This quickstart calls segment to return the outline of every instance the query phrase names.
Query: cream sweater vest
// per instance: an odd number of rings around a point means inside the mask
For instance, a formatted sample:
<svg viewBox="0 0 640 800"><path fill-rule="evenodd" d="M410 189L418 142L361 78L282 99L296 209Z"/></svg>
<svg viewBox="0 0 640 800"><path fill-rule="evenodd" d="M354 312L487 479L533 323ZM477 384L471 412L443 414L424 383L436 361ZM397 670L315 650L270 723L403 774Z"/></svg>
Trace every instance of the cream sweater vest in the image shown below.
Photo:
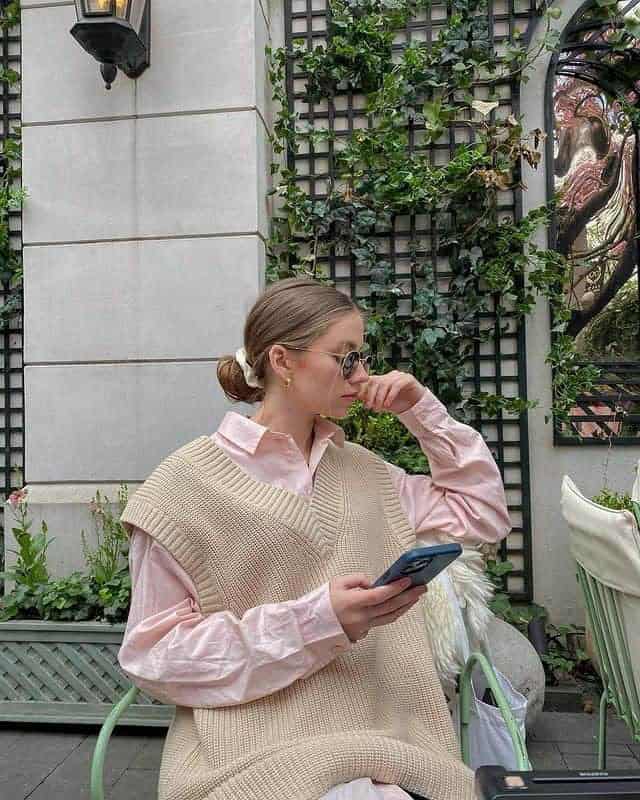
<svg viewBox="0 0 640 800"><path fill-rule="evenodd" d="M178 708L166 740L160 775L160 800L317 800L334 785L364 776L400 786L434 800L463 800L473 797L473 776L459 759L458 745L426 637L420 604L391 625L373 628L367 637L319 671L274 694L246 704L214 708ZM175 451L160 464L130 500L121 518L126 525L140 527L166 547L194 581L204 615L226 608L240 617L252 606L295 599L338 575L363 571L375 577L416 541L383 461L360 446L346 443L342 449L331 442L318 467L312 499L254 480L205 435Z"/></svg>

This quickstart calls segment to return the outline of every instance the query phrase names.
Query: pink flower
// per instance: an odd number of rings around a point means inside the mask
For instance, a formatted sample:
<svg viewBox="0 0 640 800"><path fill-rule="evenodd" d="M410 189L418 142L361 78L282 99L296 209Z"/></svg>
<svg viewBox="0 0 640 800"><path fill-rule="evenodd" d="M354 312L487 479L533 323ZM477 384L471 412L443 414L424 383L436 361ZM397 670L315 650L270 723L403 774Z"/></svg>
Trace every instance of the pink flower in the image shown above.
<svg viewBox="0 0 640 800"><path fill-rule="evenodd" d="M18 505L26 500L27 493L27 489L21 489L11 493L7 501L11 505L16 508Z"/></svg>
<svg viewBox="0 0 640 800"><path fill-rule="evenodd" d="M95 515L99 515L103 513L103 510L100 504L93 500L89 501L89 509L91 513Z"/></svg>

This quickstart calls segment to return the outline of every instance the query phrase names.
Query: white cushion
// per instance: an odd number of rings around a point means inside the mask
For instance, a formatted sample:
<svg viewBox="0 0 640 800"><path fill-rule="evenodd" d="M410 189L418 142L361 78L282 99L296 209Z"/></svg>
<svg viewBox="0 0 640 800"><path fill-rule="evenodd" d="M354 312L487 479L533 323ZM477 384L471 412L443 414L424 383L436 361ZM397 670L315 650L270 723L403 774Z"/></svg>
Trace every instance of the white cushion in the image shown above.
<svg viewBox="0 0 640 800"><path fill-rule="evenodd" d="M571 552L576 560L586 571L606 585L619 592L617 599L629 649L636 685L640 690L640 535L634 515L630 511L609 509L595 503L582 495L569 477L565 476L562 483L561 498L562 513L569 526Z"/></svg>
<svg viewBox="0 0 640 800"><path fill-rule="evenodd" d="M631 496L634 501L640 502L640 459L636 466L636 477L633 486Z"/></svg>

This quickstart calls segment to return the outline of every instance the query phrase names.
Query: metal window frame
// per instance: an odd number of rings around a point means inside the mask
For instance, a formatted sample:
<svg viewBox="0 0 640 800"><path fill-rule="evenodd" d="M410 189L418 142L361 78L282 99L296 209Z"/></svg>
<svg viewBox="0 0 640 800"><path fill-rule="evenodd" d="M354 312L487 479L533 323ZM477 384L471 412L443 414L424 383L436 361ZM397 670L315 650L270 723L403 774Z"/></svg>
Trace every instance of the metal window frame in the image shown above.
<svg viewBox="0 0 640 800"><path fill-rule="evenodd" d="M555 419L553 425L553 445L561 447L594 447L608 446L613 442L617 446L640 446L640 437L615 436L607 424L616 421L615 409L611 415L589 415L575 416L576 423L596 422L603 431L603 437L581 437L575 427L573 436L563 432ZM563 29L558 50L551 57L545 81L544 106L544 118L545 130L549 134L552 130L554 123L553 98L553 87L562 47L569 47L568 39L572 35L582 16L593 4L593 0L586 0L571 17ZM627 384L637 384L640 388L640 362L631 360L613 362L603 360L595 362L581 362L584 367L592 363L602 368L604 372L618 373L618 377L604 383L612 387L623 387ZM547 240L549 249L555 249L558 233L557 215L553 214L548 230ZM581 395L577 403L587 405L597 399L616 402L605 394L598 393L591 395ZM552 199L554 192L554 176L552 167L546 169L546 197ZM545 158L547 165L553 165L553 137L548 135L545 145ZM637 178L635 187L636 205L636 217L640 206L640 178ZM640 430L640 414L630 415L624 417L625 422L637 424ZM640 138L636 129L635 133L636 153L640 155ZM639 263L640 244L636 241L636 262Z"/></svg>

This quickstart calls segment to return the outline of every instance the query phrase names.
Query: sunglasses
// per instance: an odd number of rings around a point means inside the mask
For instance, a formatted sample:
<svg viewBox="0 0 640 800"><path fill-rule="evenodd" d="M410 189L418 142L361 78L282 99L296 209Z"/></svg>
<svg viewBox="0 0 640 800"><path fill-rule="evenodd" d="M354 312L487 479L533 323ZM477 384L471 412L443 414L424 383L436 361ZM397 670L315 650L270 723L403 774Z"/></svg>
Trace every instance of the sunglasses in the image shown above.
<svg viewBox="0 0 640 800"><path fill-rule="evenodd" d="M334 356L340 365L342 376L346 381L352 376L357 368L358 364L362 364L363 368L368 371L371 361L371 355L355 350L349 352L344 354L306 348L296 347L284 345L289 349L325 354Z"/></svg>

